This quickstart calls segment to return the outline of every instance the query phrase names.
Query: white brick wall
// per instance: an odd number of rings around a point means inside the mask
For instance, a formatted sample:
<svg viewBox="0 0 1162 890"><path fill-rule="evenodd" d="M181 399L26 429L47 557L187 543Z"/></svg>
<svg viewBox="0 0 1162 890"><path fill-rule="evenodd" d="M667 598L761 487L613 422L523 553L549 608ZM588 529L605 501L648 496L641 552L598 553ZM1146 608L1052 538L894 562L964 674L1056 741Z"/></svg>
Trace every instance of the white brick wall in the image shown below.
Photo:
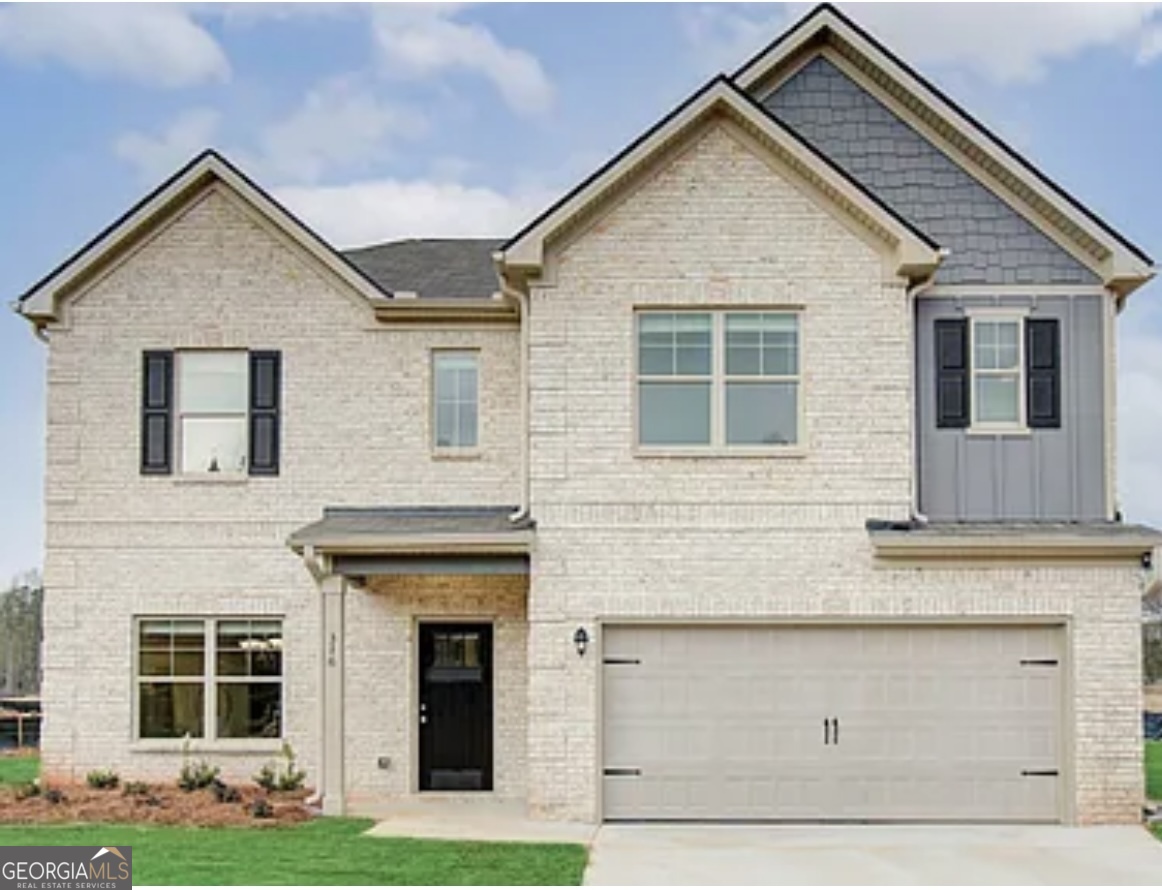
<svg viewBox="0 0 1162 890"><path fill-rule="evenodd" d="M273 614L286 616L286 731L314 778L316 766L319 591L300 561L283 543L290 531L317 518L325 505L513 504L518 500L519 336L515 330L387 330L314 265L225 193L210 192L70 305L67 329L53 331L49 360L44 763L47 774L80 777L91 768L114 767L126 775L176 776L179 757L134 751L132 717L133 615ZM283 448L281 476L228 483L188 482L176 477L142 477L138 471L141 351L193 346L282 349L284 358ZM481 358L481 459L469 461L433 460L428 447L430 347L479 347ZM357 652L350 660L355 679L347 688L356 701L391 703L407 693L403 678L378 678L374 688L361 687ZM396 627L393 611L362 606L370 595L353 592L348 599L365 632L388 634ZM211 753L231 778L246 778L266 757L262 754ZM364 737L384 713L370 707L354 708L347 724L354 740Z"/></svg>
<svg viewBox="0 0 1162 890"><path fill-rule="evenodd" d="M539 527L526 615L521 579L389 579L347 594L347 779L353 803L406 794L415 786L413 631L417 617L491 617L497 625L497 791L551 817L597 817L599 626L622 617L718 618L1055 616L1070 621L1077 817L1082 821L1132 821L1140 798L1137 575L1133 567L957 565L890 568L875 564L863 525L866 517L906 517L911 498L910 313L902 284L885 280L879 255L864 239L728 134L713 130L552 255L552 280L533 289L531 330L533 512ZM134 614L281 614L287 619L287 728L312 774L317 767L318 590L283 543L287 534L331 504L515 503L519 489L518 336L513 330L389 331L227 197L214 193L199 202L79 299L50 349L45 766L51 775L111 766L128 775L172 775L176 757L135 751L131 739L131 619ZM798 458L645 458L633 450L633 309L636 305L801 305L806 456ZM234 484L197 484L137 474L140 351L201 345L282 349L285 367L282 475ZM482 352L482 460L435 462L428 456L427 348L472 345ZM249 775L263 756L212 753L234 778ZM579 624L595 635L593 654L578 659L571 638Z"/></svg>
<svg viewBox="0 0 1162 890"><path fill-rule="evenodd" d="M1076 727L1076 809L1080 821L1132 821L1138 817L1141 775L1136 571L1131 567L1002 567L886 568L875 564L863 523L868 517L905 518L910 510L910 313L901 285L884 283L879 259L868 245L723 130L714 130L554 255L555 280L534 290L532 315L533 511L539 523L530 605L529 804L545 815L591 819L597 817L598 658L577 659L570 641L576 625L596 628L624 617L777 619L809 616L857 620L862 616L1068 616L1072 624ZM690 459L635 457L633 450L633 307L671 305L803 305L801 357L807 452L802 459Z"/></svg>

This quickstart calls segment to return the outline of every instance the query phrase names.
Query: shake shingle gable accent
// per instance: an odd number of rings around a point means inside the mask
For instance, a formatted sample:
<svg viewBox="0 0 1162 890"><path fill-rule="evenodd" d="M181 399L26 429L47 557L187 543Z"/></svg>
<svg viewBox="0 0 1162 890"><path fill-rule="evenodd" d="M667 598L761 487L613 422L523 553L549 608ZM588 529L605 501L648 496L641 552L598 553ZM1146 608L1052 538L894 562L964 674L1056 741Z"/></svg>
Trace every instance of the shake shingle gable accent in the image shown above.
<svg viewBox="0 0 1162 890"><path fill-rule="evenodd" d="M1150 257L1082 204L872 36L830 4L820 4L735 71L731 80L750 94L762 98L770 94L782 80L797 71L804 62L823 53L857 71L945 142L949 153L962 166L979 172L993 190L1015 206L1032 222L1086 263L1121 298L1150 280L1156 272Z"/></svg>

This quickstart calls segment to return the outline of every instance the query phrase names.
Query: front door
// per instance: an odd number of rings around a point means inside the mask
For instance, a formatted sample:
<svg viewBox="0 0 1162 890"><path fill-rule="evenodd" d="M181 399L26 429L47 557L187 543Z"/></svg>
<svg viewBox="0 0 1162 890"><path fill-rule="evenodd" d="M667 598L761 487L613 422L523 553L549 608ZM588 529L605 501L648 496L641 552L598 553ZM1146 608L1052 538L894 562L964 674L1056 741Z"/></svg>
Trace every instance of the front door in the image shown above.
<svg viewBox="0 0 1162 890"><path fill-rule="evenodd" d="M492 791L492 626L486 623L422 623L419 628L419 787L421 791Z"/></svg>

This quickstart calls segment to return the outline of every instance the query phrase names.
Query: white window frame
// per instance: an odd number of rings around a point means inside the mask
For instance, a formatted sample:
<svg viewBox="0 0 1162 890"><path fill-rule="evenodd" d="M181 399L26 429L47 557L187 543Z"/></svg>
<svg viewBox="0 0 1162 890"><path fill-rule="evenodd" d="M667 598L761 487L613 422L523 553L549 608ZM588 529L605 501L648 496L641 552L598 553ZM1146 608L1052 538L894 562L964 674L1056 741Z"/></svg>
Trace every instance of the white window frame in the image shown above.
<svg viewBox="0 0 1162 890"><path fill-rule="evenodd" d="M429 416L431 453L435 456L443 458L475 458L480 456L483 427L483 419L481 409L481 394L483 378L481 352L478 348L449 347L432 349L430 353L429 366L430 379L429 400L431 408ZM437 368L439 360L445 357L469 357L475 365L476 379L476 445L439 445L439 423L438 419L439 391Z"/></svg>
<svg viewBox="0 0 1162 890"><path fill-rule="evenodd" d="M173 372L174 402L173 461L179 475L189 477L239 479L248 477L250 453L250 420L249 416L250 382L249 351L244 349L207 349L176 349ZM244 409L240 412L211 412L187 411L183 409L182 376L182 363L187 355L238 354L244 356ZM245 447L243 466L237 469L211 471L186 468L184 457L185 422L186 418L207 419L242 419Z"/></svg>
<svg viewBox="0 0 1162 890"><path fill-rule="evenodd" d="M989 434L996 433L1027 433L1027 392L1025 342L1025 323L1028 313L1026 309L1010 308L966 309L969 326L969 347L968 364L969 374L970 432ZM1015 369L994 369L976 368L976 355L977 324L982 323L999 323L1013 323L1017 325L1017 365ZM995 422L983 421L978 418L979 400L977 393L977 377L1011 377L1015 373L1017 377L1017 392L1018 415L1016 421Z"/></svg>
<svg viewBox="0 0 1162 890"><path fill-rule="evenodd" d="M164 615L136 615L132 623L133 668L132 739L139 744L164 746L183 742L181 738L141 735L141 686L148 683L201 683L203 687L203 717L204 735L190 738L193 743L219 746L252 748L258 745L278 746L285 739L287 731L286 680L287 653L286 646L286 620L284 615ZM283 644L280 676L273 678L217 674L217 623L236 621L280 622ZM202 622L205 642L203 674L199 675L178 676L144 675L141 671L141 625L148 621ZM280 702L280 736L219 737L217 731L217 688L219 683L241 683L257 682L278 686Z"/></svg>
<svg viewBox="0 0 1162 890"><path fill-rule="evenodd" d="M805 454L805 439L804 322L805 310L799 305L762 305L758 306L639 306L634 308L632 356L633 420L632 436L634 452L643 456L779 456L800 457ZM644 375L640 373L640 344L639 319L649 314L708 314L711 318L711 371L709 375ZM640 422L640 384L651 383L710 383L710 440L708 444L686 445L651 444L642 442ZM765 314L793 315L796 319L797 374L793 375L727 375L726 370L726 315L744 315ZM727 439L727 383L781 383L796 383L796 442L786 444L728 444Z"/></svg>

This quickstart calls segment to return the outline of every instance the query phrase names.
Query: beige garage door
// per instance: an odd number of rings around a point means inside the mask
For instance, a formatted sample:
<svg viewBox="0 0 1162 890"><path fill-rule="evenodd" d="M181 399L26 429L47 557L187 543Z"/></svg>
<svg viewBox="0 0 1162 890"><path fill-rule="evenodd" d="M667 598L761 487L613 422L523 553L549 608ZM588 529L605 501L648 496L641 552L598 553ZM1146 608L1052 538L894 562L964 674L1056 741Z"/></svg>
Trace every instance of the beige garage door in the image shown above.
<svg viewBox="0 0 1162 890"><path fill-rule="evenodd" d="M1059 821L1063 633L1061 628L1013 626L870 626L607 626L603 633L603 806L606 819L683 820L938 820Z"/></svg>

